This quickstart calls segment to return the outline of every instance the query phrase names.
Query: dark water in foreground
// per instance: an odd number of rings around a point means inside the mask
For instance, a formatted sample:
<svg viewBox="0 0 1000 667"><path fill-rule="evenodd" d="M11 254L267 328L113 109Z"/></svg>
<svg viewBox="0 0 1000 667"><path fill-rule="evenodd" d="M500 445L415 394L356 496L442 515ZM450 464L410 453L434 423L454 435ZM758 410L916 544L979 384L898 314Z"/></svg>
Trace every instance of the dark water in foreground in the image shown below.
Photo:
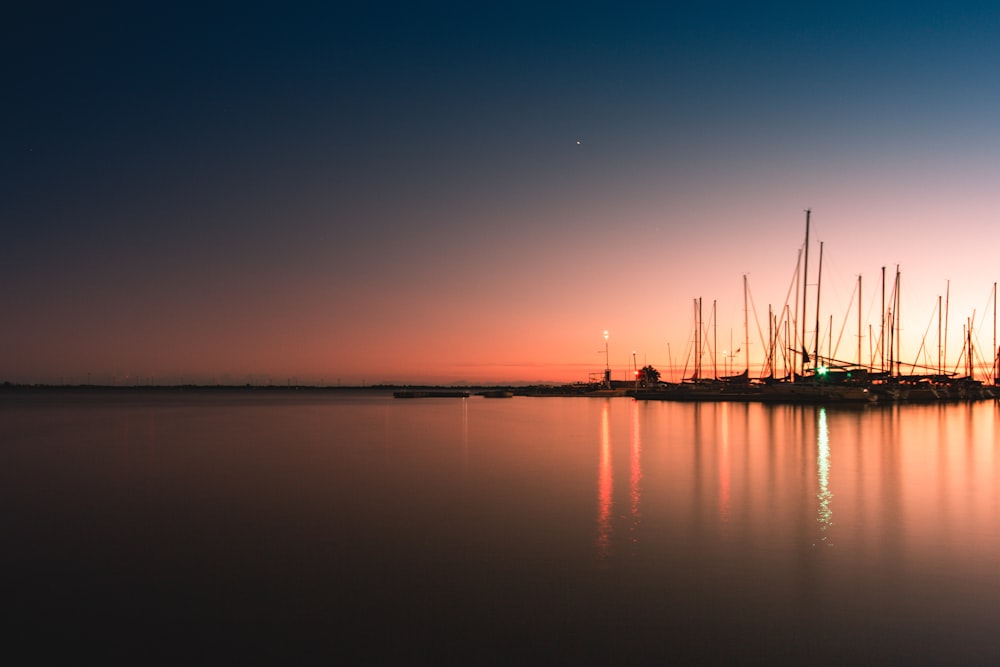
<svg viewBox="0 0 1000 667"><path fill-rule="evenodd" d="M249 393L197 394L136 392L105 395L0 395L0 525L7 652L25 648L38 661L57 655L130 663L272 662L329 661L484 664L632 662L771 663L776 661L994 664L1000 657L1000 417L997 404L880 407L846 410L785 406L635 402L626 398L394 399L387 394Z"/></svg>

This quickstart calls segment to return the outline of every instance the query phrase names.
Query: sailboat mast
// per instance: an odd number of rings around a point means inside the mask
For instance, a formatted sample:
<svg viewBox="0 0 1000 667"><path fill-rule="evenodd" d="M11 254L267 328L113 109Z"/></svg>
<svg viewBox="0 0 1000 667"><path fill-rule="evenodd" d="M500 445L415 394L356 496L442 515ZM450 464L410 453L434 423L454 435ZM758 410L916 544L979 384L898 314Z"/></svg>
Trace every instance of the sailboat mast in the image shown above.
<svg viewBox="0 0 1000 667"><path fill-rule="evenodd" d="M731 327L730 332L730 339L728 359L728 364L729 368L724 367L724 372L726 376L732 375L732 370L734 369L734 365L733 358L734 360L733 345L733 330ZM724 357L724 364L726 364L726 360Z"/></svg>
<svg viewBox="0 0 1000 667"><path fill-rule="evenodd" d="M903 332L902 319L899 315L899 263L896 266L896 301L893 316L893 321L896 325L896 375L901 375L903 370L902 363L903 363L902 356L902 342L900 339Z"/></svg>
<svg viewBox="0 0 1000 667"><path fill-rule="evenodd" d="M713 300L713 308L712 312L713 326L713 347L712 351L713 369L713 379L718 380L717 363L717 315L716 310L717 300Z"/></svg>
<svg viewBox="0 0 1000 667"><path fill-rule="evenodd" d="M890 295L890 305L887 311L887 320L886 324L888 337L887 346L887 367L890 377L895 377L895 353L896 347L895 343L896 329L896 313L895 309L896 303L896 292L895 283L893 289Z"/></svg>
<svg viewBox="0 0 1000 667"><path fill-rule="evenodd" d="M885 326L886 320L885 297L885 271L886 267L882 265L881 270L882 286L881 309L880 342L880 362L881 372L885 373Z"/></svg>
<svg viewBox="0 0 1000 667"><path fill-rule="evenodd" d="M963 348L960 354L960 358L959 363L963 360L962 354L965 354L967 351L967 334L966 330L968 322L968 317L966 324L963 324ZM968 366L968 362L966 358L966 369ZM958 364L956 364L956 369L958 368Z"/></svg>
<svg viewBox="0 0 1000 667"><path fill-rule="evenodd" d="M939 294L938 301L938 361L937 368L939 376L943 374L942 347L942 298Z"/></svg>
<svg viewBox="0 0 1000 667"><path fill-rule="evenodd" d="M794 357L792 357L792 362L788 363L788 358L787 354L781 354L781 361L782 369L785 373L785 375L791 375L793 383L795 380L795 364ZM791 324L789 320L788 305L786 302L785 307L785 342L784 349L788 351L792 338ZM791 365L791 369L787 368Z"/></svg>
<svg viewBox="0 0 1000 667"><path fill-rule="evenodd" d="M966 373L970 380L973 379L974 368L973 361L972 333L973 329L973 320L968 318L968 325L966 333L967 343L966 341L967 353L966 363L967 367L967 373Z"/></svg>
<svg viewBox="0 0 1000 667"><path fill-rule="evenodd" d="M698 297L694 302L695 336L695 352L694 377L695 381L700 379L701 357L701 297Z"/></svg>
<svg viewBox="0 0 1000 667"><path fill-rule="evenodd" d="M862 277L859 273L858 280L858 340L857 363L859 370L862 366Z"/></svg>
<svg viewBox="0 0 1000 667"><path fill-rule="evenodd" d="M1000 358L1000 351L997 347L996 337L997 333L997 284L995 281L993 288L994 321L993 326L993 350L994 354L993 373L993 381L994 385L998 384L998 374L997 372L998 358Z"/></svg>
<svg viewBox="0 0 1000 667"><path fill-rule="evenodd" d="M950 279L946 283L945 307L944 324L944 339L942 355L944 368L947 368L947 350L948 332L950 300Z"/></svg>
<svg viewBox="0 0 1000 667"><path fill-rule="evenodd" d="M816 315L815 319L816 327L813 361L814 365L819 365L819 354L818 356L820 341L819 343L820 333L820 291L822 271L823 248L824 244L821 240L820 245L820 252L818 268L817 288ZM831 334L832 337L832 329Z"/></svg>
<svg viewBox="0 0 1000 667"><path fill-rule="evenodd" d="M749 349L748 326L747 290L747 277L745 273L743 276L744 298L744 337L745 359L745 365L748 377L749 379Z"/></svg>
<svg viewBox="0 0 1000 667"><path fill-rule="evenodd" d="M806 330L807 308L807 294L808 260L809 236L811 210L806 208L806 225L804 251L804 259L802 283L802 336L801 343L803 353L806 349ZM805 355L801 355L801 375L805 374L806 360Z"/></svg>
<svg viewBox="0 0 1000 667"><path fill-rule="evenodd" d="M769 350L767 356L767 364L769 377L774 378L774 368L775 360L774 356L775 344L775 332L773 308L772 304L768 305L769 312L768 316L769 328L768 340Z"/></svg>

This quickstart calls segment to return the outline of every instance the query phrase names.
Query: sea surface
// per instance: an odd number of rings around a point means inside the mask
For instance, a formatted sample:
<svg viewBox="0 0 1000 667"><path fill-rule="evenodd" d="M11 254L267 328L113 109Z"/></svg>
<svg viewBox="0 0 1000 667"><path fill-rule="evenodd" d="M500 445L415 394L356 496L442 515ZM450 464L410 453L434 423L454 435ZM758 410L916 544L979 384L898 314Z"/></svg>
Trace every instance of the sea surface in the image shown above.
<svg viewBox="0 0 1000 667"><path fill-rule="evenodd" d="M133 664L573 664L806 664L998 664L1000 657L1000 410L996 403L845 408L633 401L629 398L395 399L388 392L119 390L102 392L8 391L0 394L0 550L6 655L24 651L30 665L51 661Z"/></svg>

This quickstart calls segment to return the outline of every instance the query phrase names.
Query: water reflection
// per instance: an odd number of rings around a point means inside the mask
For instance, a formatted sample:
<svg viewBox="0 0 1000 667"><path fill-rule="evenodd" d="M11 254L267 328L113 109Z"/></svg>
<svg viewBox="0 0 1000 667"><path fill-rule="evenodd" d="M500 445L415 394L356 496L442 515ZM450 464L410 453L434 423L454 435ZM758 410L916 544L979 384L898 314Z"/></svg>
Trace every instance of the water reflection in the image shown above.
<svg viewBox="0 0 1000 667"><path fill-rule="evenodd" d="M731 485L731 474L729 424L729 403L719 405L721 409L720 420L718 480L719 478L719 511L720 519L724 522L729 521Z"/></svg>
<svg viewBox="0 0 1000 667"><path fill-rule="evenodd" d="M640 508L642 471L641 458L642 446L640 428L639 404L634 400L631 405L630 450L630 486L630 531L631 541L634 546L638 541L638 534L640 519Z"/></svg>
<svg viewBox="0 0 1000 667"><path fill-rule="evenodd" d="M461 401L462 408L461 425L461 449L462 455L461 462L462 472L463 476L467 476L469 465L469 400L464 397Z"/></svg>
<svg viewBox="0 0 1000 667"><path fill-rule="evenodd" d="M602 559L610 557L614 550L617 524L619 540L628 540L628 545L633 549L639 542L643 478L642 455L642 444L640 404L636 402L627 403L606 399L600 407L600 417L597 495L597 536L596 543L598 556ZM628 436L627 499L625 495L625 466L620 467L617 504L615 496L615 439L612 434L615 429L614 407L629 406ZM626 454L619 450L619 458ZM624 437L618 441L624 443ZM619 543L619 548L626 546Z"/></svg>
<svg viewBox="0 0 1000 667"><path fill-rule="evenodd" d="M171 619L183 618L193 637L218 637L227 651L252 635L277 639L255 654L282 653L308 636L329 638L331 600L351 604L351 618L337 619L336 652L366 650L384 662L406 660L369 641L391 626L400 638L393 650L448 664L484 654L511 664L530 654L550 663L602 655L634 663L735 664L750 657L799 664L992 664L1000 616L1000 413L995 405L901 406L860 410L788 406L691 404L572 398L409 402L367 395L327 399L233 398L227 393L199 398L114 398L109 404L0 401L0 514L7 570L17 573L4 593L22 628L47 628L58 609L95 654L111 626L139 647L126 662L170 641Z"/></svg>
<svg viewBox="0 0 1000 667"><path fill-rule="evenodd" d="M598 472L598 515L597 520L598 530L597 543L598 555L602 558L609 557L612 528L611 524L613 493L613 477L610 426L609 411L609 399L604 399L601 410L600 449Z"/></svg>
<svg viewBox="0 0 1000 667"><path fill-rule="evenodd" d="M817 520L819 523L822 534L820 538L821 542L827 542L828 538L827 531L832 525L832 510L830 506L833 495L829 487L830 463L830 447L826 408L820 407L818 412L817 437L817 466L819 490L817 496L819 503Z"/></svg>

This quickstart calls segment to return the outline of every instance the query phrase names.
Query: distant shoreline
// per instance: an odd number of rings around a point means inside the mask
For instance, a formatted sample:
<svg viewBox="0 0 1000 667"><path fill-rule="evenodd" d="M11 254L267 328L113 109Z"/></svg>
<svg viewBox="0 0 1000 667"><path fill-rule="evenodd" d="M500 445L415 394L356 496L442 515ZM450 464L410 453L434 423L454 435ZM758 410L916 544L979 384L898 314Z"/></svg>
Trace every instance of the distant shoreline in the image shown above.
<svg viewBox="0 0 1000 667"><path fill-rule="evenodd" d="M358 386L294 385L204 385L194 384L172 385L90 385L16 384L7 382L0 384L0 397L67 397L160 396L251 396L332 396L365 393L371 395L411 393L425 393L434 394L459 392L480 396L495 392L504 392L516 396L550 397L555 396L594 396L600 394L597 386L585 384L471 384L449 385L421 384L383 384ZM608 395L626 395L622 389L608 390Z"/></svg>
<svg viewBox="0 0 1000 667"><path fill-rule="evenodd" d="M171 385L142 385L30 384L2 383L0 387L0 392L35 392L58 391L89 392L158 391L195 391L199 392L262 391L286 392L290 391L309 392L366 391L426 390L464 390L471 391L497 389L529 389L539 387L559 387L572 385L475 384L447 385L425 384L334 385L214 385L193 384Z"/></svg>

